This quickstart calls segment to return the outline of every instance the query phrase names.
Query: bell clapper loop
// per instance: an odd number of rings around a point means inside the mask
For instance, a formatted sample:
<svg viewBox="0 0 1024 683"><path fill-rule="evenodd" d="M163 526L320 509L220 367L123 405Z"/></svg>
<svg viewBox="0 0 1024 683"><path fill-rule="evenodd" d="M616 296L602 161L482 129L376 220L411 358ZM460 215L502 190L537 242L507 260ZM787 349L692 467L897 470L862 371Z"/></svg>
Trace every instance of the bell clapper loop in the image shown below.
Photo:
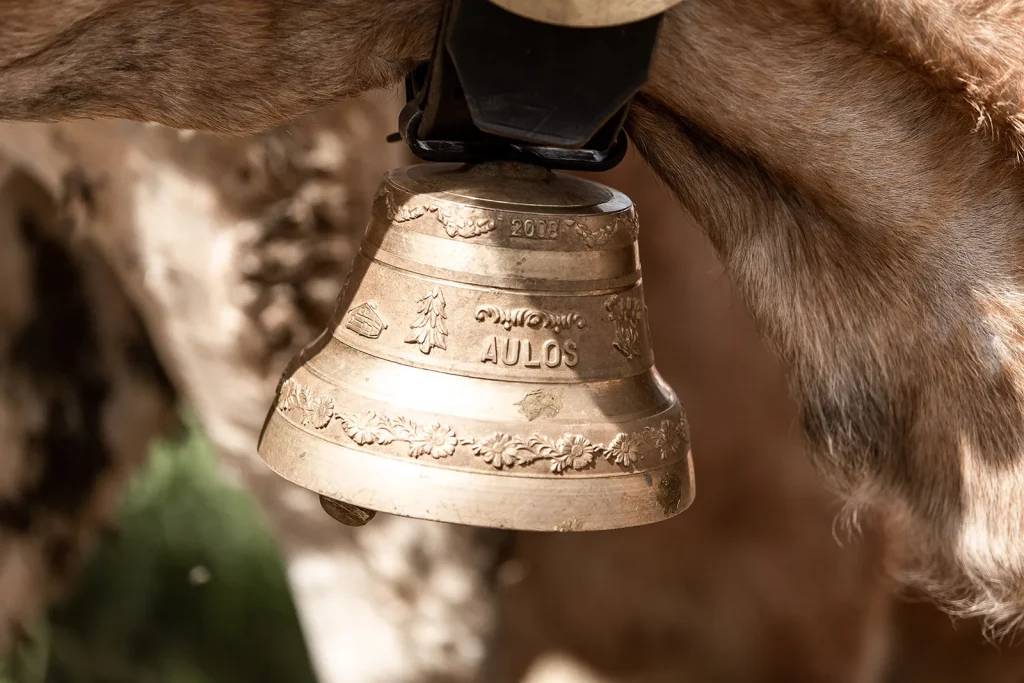
<svg viewBox="0 0 1024 683"><path fill-rule="evenodd" d="M347 526L354 527L359 527L365 525L374 518L376 512L340 501L320 494L319 499L321 506L327 514L337 521Z"/></svg>

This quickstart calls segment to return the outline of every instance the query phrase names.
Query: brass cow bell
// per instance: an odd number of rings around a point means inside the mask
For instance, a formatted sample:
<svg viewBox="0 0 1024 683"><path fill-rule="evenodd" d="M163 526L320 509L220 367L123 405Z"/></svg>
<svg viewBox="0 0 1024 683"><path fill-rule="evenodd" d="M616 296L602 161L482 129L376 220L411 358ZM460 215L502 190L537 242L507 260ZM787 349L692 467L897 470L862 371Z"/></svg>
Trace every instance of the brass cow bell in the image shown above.
<svg viewBox="0 0 1024 683"><path fill-rule="evenodd" d="M360 250L328 331L296 357L283 380L260 439L259 453L268 466L286 479L321 494L326 511L348 524L366 523L375 511L446 522L510 529L576 531L626 527L663 520L685 510L694 496L687 424L679 402L654 368L638 258L638 219L631 201L623 194L596 183L536 167L505 162L478 165L422 164L391 171L381 182Z"/></svg>

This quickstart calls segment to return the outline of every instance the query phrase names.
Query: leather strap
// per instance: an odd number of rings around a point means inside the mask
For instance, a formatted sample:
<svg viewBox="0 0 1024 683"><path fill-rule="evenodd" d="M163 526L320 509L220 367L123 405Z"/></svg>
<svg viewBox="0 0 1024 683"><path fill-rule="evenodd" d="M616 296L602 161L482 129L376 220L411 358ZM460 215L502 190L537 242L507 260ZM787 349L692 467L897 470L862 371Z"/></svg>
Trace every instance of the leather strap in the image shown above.
<svg viewBox="0 0 1024 683"><path fill-rule="evenodd" d="M448 0L431 61L415 69L407 79L407 105L401 116L401 135L419 158L440 161L519 160L559 169L602 170L615 165L624 155L627 143L622 127L632 98L646 78L660 22L660 15L622 26L595 28L573 28L542 23L510 13L487 0Z"/></svg>

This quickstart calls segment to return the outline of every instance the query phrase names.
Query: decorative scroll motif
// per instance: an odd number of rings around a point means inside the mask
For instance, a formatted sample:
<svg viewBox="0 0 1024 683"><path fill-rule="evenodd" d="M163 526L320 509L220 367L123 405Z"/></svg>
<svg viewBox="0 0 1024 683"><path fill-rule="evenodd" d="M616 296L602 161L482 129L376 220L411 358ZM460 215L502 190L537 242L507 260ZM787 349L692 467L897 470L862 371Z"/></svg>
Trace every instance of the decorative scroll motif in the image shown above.
<svg viewBox="0 0 1024 683"><path fill-rule="evenodd" d="M377 312L377 304L371 301L362 304L349 312L346 322L346 327L357 334L370 339L377 339L388 326Z"/></svg>
<svg viewBox="0 0 1024 683"><path fill-rule="evenodd" d="M623 214L619 214L612 223L606 223L598 228L592 228L583 222L570 219L565 219L565 224L572 229L582 238L585 245L589 250L602 246L615 236L619 229L624 227L630 240L635 242L639 234L639 219L635 208Z"/></svg>
<svg viewBox="0 0 1024 683"><path fill-rule="evenodd" d="M507 331L514 327L529 327L535 329L552 329L555 334L574 325L582 330L586 323L584 316L576 312L557 314L529 308L503 309L490 304L478 306L475 317L480 323L491 318L494 323L502 325Z"/></svg>
<svg viewBox="0 0 1024 683"><path fill-rule="evenodd" d="M408 205L397 205L389 188L381 186L377 194L377 199L383 199L388 220L398 223L407 222L421 217L429 213L434 214L437 220L444 228L449 237L471 238L491 232L498 226L493 216L477 216L459 207L446 207L438 204Z"/></svg>
<svg viewBox="0 0 1024 683"><path fill-rule="evenodd" d="M681 444L688 440L688 429L684 418L662 420L658 426L648 426L639 431L618 433L607 445L593 442L579 434L566 434L556 440L536 433L526 437L497 432L483 438L459 438L451 427L438 423L424 425L401 416L392 418L369 410L352 415L335 414L333 398L326 396L313 396L310 389L290 378L282 384L277 407L281 412L300 411L300 424L324 430L334 419L340 422L344 434L358 446L387 445L397 442L408 443L408 456L416 458L427 455L438 460L453 455L458 446L468 446L473 454L499 470L545 462L552 473L560 474L568 470L583 470L593 465L599 457L619 466L632 467L648 457L659 456L662 460L677 452Z"/></svg>
<svg viewBox="0 0 1024 683"><path fill-rule="evenodd" d="M279 392L278 407L282 412L297 411L300 415L299 420L302 425L322 429L326 428L334 416L334 402L330 396L323 395L314 397L310 388L300 384L292 379L288 379L282 384Z"/></svg>
<svg viewBox="0 0 1024 683"><path fill-rule="evenodd" d="M628 359L639 356L641 352L640 337L640 326L645 323L645 307L639 298L627 296L612 295L605 303L605 307L611 320L615 327L615 339L612 345Z"/></svg>
<svg viewBox="0 0 1024 683"><path fill-rule="evenodd" d="M417 316L404 342L418 344L421 352L428 355L434 346L445 351L448 332L446 324L445 300L441 291L436 285L422 298L418 300Z"/></svg>

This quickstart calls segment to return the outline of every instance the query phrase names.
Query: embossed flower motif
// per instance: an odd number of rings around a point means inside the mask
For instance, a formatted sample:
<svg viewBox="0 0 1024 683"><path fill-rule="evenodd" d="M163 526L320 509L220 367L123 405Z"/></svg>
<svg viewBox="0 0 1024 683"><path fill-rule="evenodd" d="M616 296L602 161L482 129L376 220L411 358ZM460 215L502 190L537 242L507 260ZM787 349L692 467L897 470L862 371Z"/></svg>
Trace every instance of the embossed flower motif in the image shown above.
<svg viewBox="0 0 1024 683"><path fill-rule="evenodd" d="M680 425L670 420L666 419L661 421L659 428L654 432L654 446L661 451L663 460L669 453L673 453L678 450L680 442Z"/></svg>
<svg viewBox="0 0 1024 683"><path fill-rule="evenodd" d="M558 458L563 464L563 468L581 469L593 463L595 453L595 447L590 441L581 435L567 435L560 439L557 445Z"/></svg>
<svg viewBox="0 0 1024 683"><path fill-rule="evenodd" d="M278 404L281 410L289 410L295 406L296 398L298 391L298 385L295 380L290 378L283 382L280 388L279 395Z"/></svg>
<svg viewBox="0 0 1024 683"><path fill-rule="evenodd" d="M482 441L474 443L472 447L475 454L498 469L513 466L518 460L518 454L519 446L518 442L507 434L495 433Z"/></svg>
<svg viewBox="0 0 1024 683"><path fill-rule="evenodd" d="M619 433L614 438L608 447L608 456L615 465L631 466L643 457L644 440L635 434Z"/></svg>
<svg viewBox="0 0 1024 683"><path fill-rule="evenodd" d="M312 400L309 411L307 413L307 418L312 425L319 430L327 427L334 415L334 406L333 399L328 396L319 396Z"/></svg>
<svg viewBox="0 0 1024 683"><path fill-rule="evenodd" d="M457 443L456 433L449 427L436 422L431 425L418 428L411 441L412 447L410 454L414 457L427 454L436 459L447 457L453 454Z"/></svg>
<svg viewBox="0 0 1024 683"><path fill-rule="evenodd" d="M364 411L356 415L341 418L343 429L346 435L356 443L360 445L365 445L373 443L376 439L376 431L380 425L380 421L374 411Z"/></svg>

